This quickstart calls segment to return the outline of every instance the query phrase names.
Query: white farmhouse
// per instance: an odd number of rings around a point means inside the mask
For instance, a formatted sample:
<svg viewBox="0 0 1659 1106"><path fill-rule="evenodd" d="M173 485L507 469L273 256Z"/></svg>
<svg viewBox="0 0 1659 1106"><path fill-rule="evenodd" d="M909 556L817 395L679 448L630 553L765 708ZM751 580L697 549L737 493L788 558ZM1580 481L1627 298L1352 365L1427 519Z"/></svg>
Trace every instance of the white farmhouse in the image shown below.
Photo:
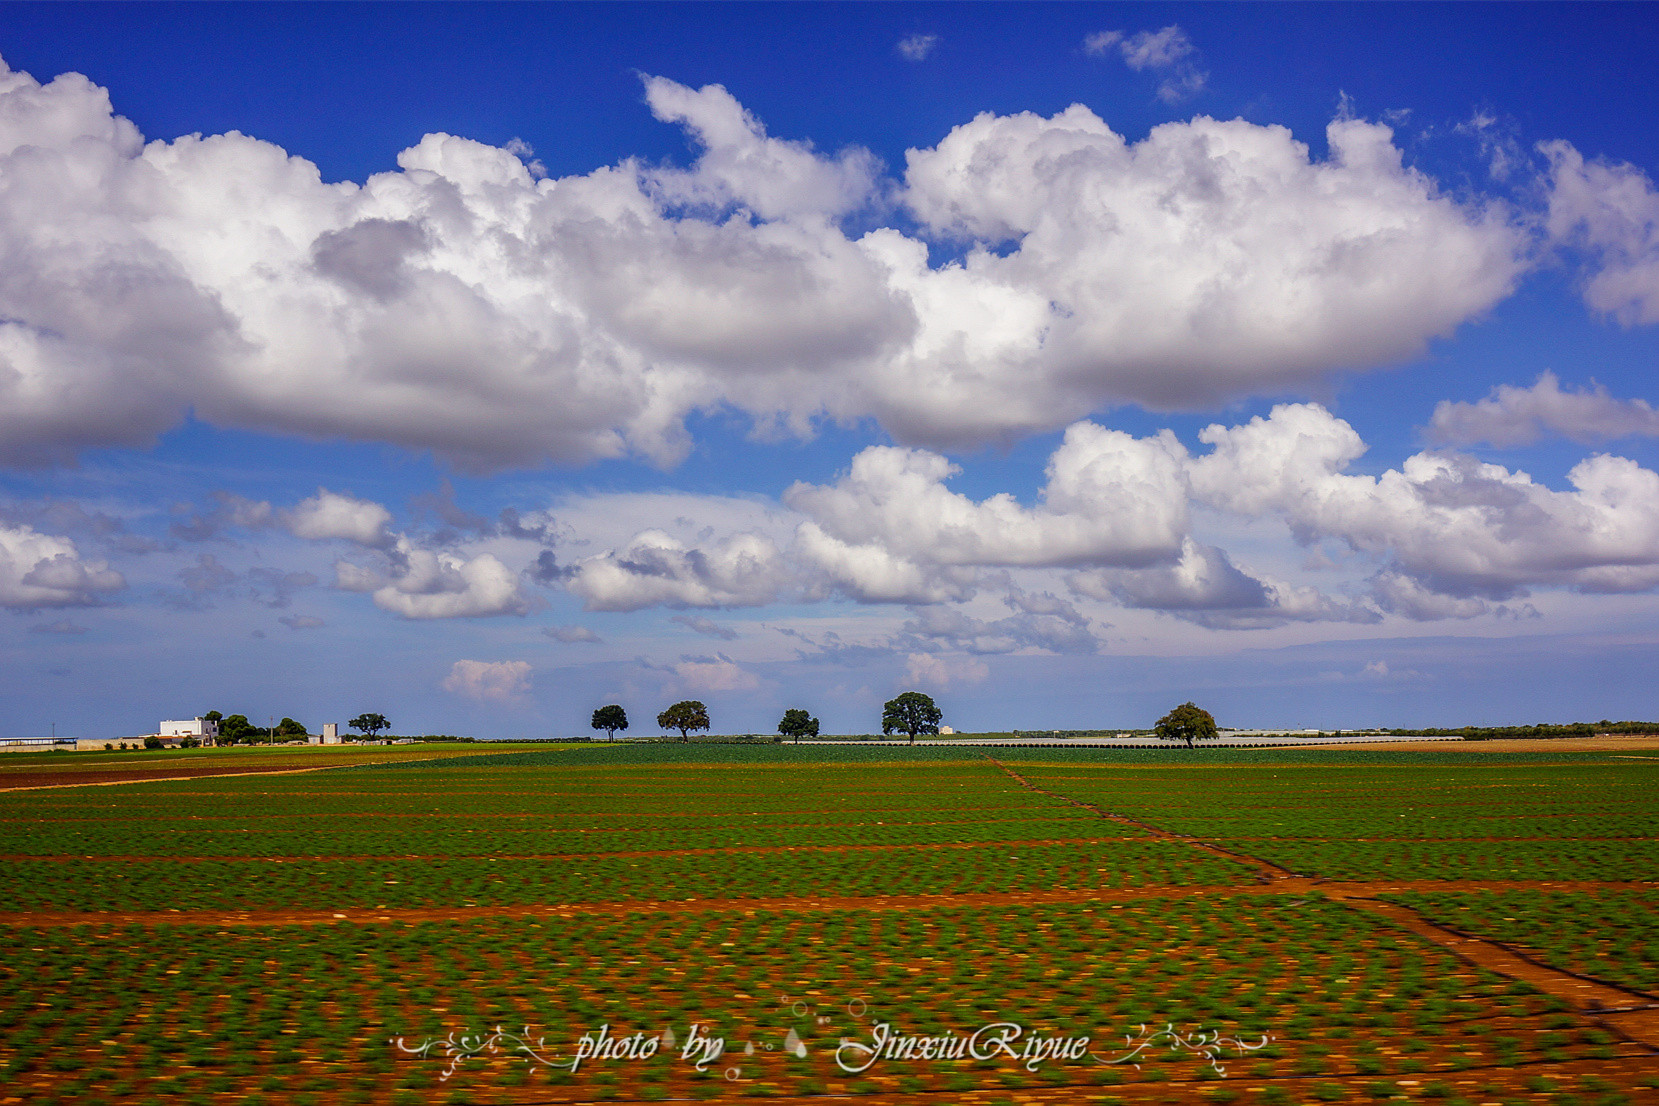
<svg viewBox="0 0 1659 1106"><path fill-rule="evenodd" d="M201 739L204 744L214 744L219 732L218 721L198 717L188 720L163 720L156 735L164 739L171 738L196 737Z"/></svg>

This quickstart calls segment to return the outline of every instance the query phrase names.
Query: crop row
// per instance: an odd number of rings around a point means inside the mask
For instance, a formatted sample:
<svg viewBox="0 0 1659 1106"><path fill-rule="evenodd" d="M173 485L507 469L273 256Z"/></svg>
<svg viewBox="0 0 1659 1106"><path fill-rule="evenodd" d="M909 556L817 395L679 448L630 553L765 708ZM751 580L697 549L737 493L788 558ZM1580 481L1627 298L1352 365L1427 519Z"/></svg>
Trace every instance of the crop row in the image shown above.
<svg viewBox="0 0 1659 1106"><path fill-rule="evenodd" d="M1572 880L1636 881L1653 879L1659 868L1659 841L1649 839L1612 841L1428 842L1373 842L1251 841L1246 850L1252 855L1306 875L1339 880L1415 879L1563 881Z"/></svg>
<svg viewBox="0 0 1659 1106"><path fill-rule="evenodd" d="M1244 897L1167 903L889 912L715 913L677 917L668 928L658 916L252 929L202 927L21 929L0 972L0 1080L78 1102L143 1093L172 1100L262 1093L281 1103L316 1094L343 1101L426 1100L439 1091L481 1094L528 1079L588 1096L661 1097L723 1086L739 1092L884 1094L904 1090L940 1092L1196 1078L1209 1070L1192 1052L1159 1051L1141 1057L1143 1067L1086 1060L1030 1073L1010 1063L890 1062L852 1079L830 1059L840 1038L867 1039L878 1021L908 1033L968 1033L991 1021L1014 1021L1030 1032L1087 1037L1096 1056L1111 1062L1139 1026L1171 1024L1266 1044L1222 1060L1253 1077L1434 1075L1507 1064L1614 1056L1615 1042L1544 995L1467 966L1442 951L1317 898L1293 907L1278 899ZM425 1039L501 1026L526 1026L550 1056L569 1059L577 1037L607 1023L617 1033L674 1031L681 1042L694 1022L731 1045L710 1082L669 1052L647 1062L594 1063L578 1071L529 1074L523 1064L469 1061L445 1084L441 1059L402 1060L387 1038ZM808 1052L795 1058L778 1047L793 1029Z"/></svg>
<svg viewBox="0 0 1659 1106"><path fill-rule="evenodd" d="M951 894L1125 887L1239 884L1254 873L1246 866L1166 842L1115 842L1086 845L989 845L978 848L865 852L736 853L675 856L481 860L473 858L175 862L163 860L12 861L0 866L0 901L18 911L60 911L340 909L346 908L553 904L604 901Z"/></svg>
<svg viewBox="0 0 1659 1106"><path fill-rule="evenodd" d="M308 857L384 855L421 856L514 856L750 847L817 847L938 844L1144 836L1144 831L1111 825L1081 814L1073 819L903 822L889 819L871 823L790 826L732 825L726 818L678 819L668 828L641 831L620 826L572 828L568 820L534 819L499 820L463 819L437 826L429 816L353 820L321 826L313 819L274 818L227 825L222 822L130 826L103 822L0 827L0 854L47 856L66 855L131 856Z"/></svg>

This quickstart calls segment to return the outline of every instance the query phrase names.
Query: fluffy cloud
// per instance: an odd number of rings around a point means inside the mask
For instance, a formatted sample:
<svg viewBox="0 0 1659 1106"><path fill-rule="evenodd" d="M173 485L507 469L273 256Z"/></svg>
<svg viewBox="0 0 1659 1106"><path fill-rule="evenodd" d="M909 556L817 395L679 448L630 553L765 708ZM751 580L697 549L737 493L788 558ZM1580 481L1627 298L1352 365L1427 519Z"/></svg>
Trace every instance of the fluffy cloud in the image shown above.
<svg viewBox="0 0 1659 1106"><path fill-rule="evenodd" d="M723 404L804 433L815 417L877 418L899 439L932 446L997 440L1063 425L1107 403L1194 404L1310 382L1334 368L1366 367L1407 356L1504 295L1520 269L1518 235L1496 215L1439 195L1428 178L1403 166L1387 129L1348 119L1330 127L1331 159L1317 162L1282 128L1204 119L1168 124L1130 145L1082 106L1053 117L980 115L930 150L911 150L902 197L929 236L969 240L965 260L932 266L926 243L889 227L851 238L839 220L880 206L892 188L866 150L825 153L772 135L724 89L645 79L649 110L688 132L699 152L688 169L626 163L559 180L538 179L512 150L432 133L367 182L323 183L315 165L241 133L145 143L99 88L73 74L44 85L0 68L0 463L58 460L91 445L146 444L184 417L278 433L388 442L482 468L640 454L670 463L686 451L685 415ZM1174 41L1135 45L1150 66L1174 53ZM365 519L356 539L387 540Z"/></svg>
<svg viewBox="0 0 1659 1106"><path fill-rule="evenodd" d="M29 526L0 525L0 606L20 610L97 604L108 593L126 587L125 578L101 560L82 558L73 542L65 538L40 533Z"/></svg>
<svg viewBox="0 0 1659 1106"><path fill-rule="evenodd" d="M1114 49L1119 52L1128 66L1137 71L1161 71L1170 74L1158 89L1160 97L1171 104L1197 93L1203 88L1208 76L1190 61L1195 51L1186 33L1176 24L1154 31L1143 31L1130 36L1118 31L1097 32L1084 37L1084 52L1098 56Z"/></svg>
<svg viewBox="0 0 1659 1106"><path fill-rule="evenodd" d="M1311 587L1254 577L1237 568L1222 549L1200 544L1189 538L1184 542L1180 558L1172 564L1131 571L1077 573L1069 579L1070 586L1080 594L1101 599L1114 598L1126 607L1159 610L1210 628L1241 629L1264 628L1294 621L1377 622L1381 616L1368 605L1338 601Z"/></svg>
<svg viewBox="0 0 1659 1106"><path fill-rule="evenodd" d="M444 690L480 701L511 702L522 698L530 689L531 664L524 661L489 662L473 660L458 660L440 685Z"/></svg>
<svg viewBox="0 0 1659 1106"><path fill-rule="evenodd" d="M1068 429L1062 444L1050 458L1040 506L1027 509L1005 493L977 503L944 487L944 481L961 470L937 453L873 446L856 455L848 474L831 487L797 483L785 491L784 502L811 517L824 534L850 546L877 545L904 560L942 565L1009 566L1104 564L1137 565L1168 558L1178 549L1187 519L1182 473L1185 451L1170 433L1143 439L1083 422Z"/></svg>
<svg viewBox="0 0 1659 1106"><path fill-rule="evenodd" d="M1017 590L1005 600L1016 612L1002 619L986 620L973 617L958 609L937 606L911 608L912 618L902 626L902 634L925 643L929 650L944 648L975 654L1005 654L1027 649L1058 653L1092 653L1099 644L1089 630L1088 622L1071 604L1050 595L1029 598Z"/></svg>
<svg viewBox="0 0 1659 1106"><path fill-rule="evenodd" d="M693 691L723 692L756 690L760 685L759 677L722 655L714 657L690 657L674 665L673 670L685 687Z"/></svg>
<svg viewBox="0 0 1659 1106"><path fill-rule="evenodd" d="M320 489L316 495L304 500L291 509L277 513L282 525L297 537L309 540L342 539L377 548L391 545L395 540L389 529L392 516L383 505Z"/></svg>
<svg viewBox="0 0 1659 1106"><path fill-rule="evenodd" d="M945 656L927 653L912 653L906 659L906 675L911 682L943 689L954 683L980 683L989 676L989 667L982 661L974 658Z"/></svg>
<svg viewBox="0 0 1659 1106"><path fill-rule="evenodd" d="M1563 391L1555 374L1545 371L1530 390L1502 384L1478 403L1443 401L1436 406L1428 430L1429 437L1440 442L1459 444L1487 443L1501 447L1530 444L1549 432L1587 444L1634 436L1659 437L1659 414L1644 399L1618 400L1598 385L1585 389Z"/></svg>
<svg viewBox="0 0 1659 1106"><path fill-rule="evenodd" d="M907 60L919 62L924 60L931 54L938 44L939 36L935 34L913 33L902 38L895 48Z"/></svg>
<svg viewBox="0 0 1659 1106"><path fill-rule="evenodd" d="M791 551L828 584L829 588L865 603L931 603L967 599L973 595L976 572L972 568L926 566L901 557L877 542L849 543L830 535L813 522L800 525Z"/></svg>
<svg viewBox="0 0 1659 1106"><path fill-rule="evenodd" d="M1589 162L1568 142L1551 142L1540 147L1550 161L1548 229L1555 240L1583 248L1598 267L1584 289L1587 305L1628 325L1659 323L1659 193L1641 170L1628 164Z"/></svg>
<svg viewBox="0 0 1659 1106"><path fill-rule="evenodd" d="M417 548L405 538L399 538L393 561L395 568L390 581L372 592L375 605L409 619L431 619L525 614L530 607L521 590L519 574L506 567L498 558L488 552L469 559L449 553ZM338 579L350 590L360 590L361 577L349 570L342 572L337 564Z"/></svg>
<svg viewBox="0 0 1659 1106"><path fill-rule="evenodd" d="M622 548L577 562L565 586L584 600L589 610L625 611L657 606L705 608L755 606L771 603L788 581L789 571L773 541L752 533L738 533L706 549L691 548L659 529L640 532Z"/></svg>
<svg viewBox="0 0 1659 1106"><path fill-rule="evenodd" d="M956 128L935 149L908 153L905 201L931 234L1018 246L1004 254L975 248L962 265L927 271L921 254L892 249L896 281L927 302L912 353L927 350L930 365L955 364L957 380L924 391L908 373L896 381L965 426L974 402L1006 432L1024 417L1128 400L1160 406L1198 405L1257 389L1303 385L1338 365L1368 365L1399 360L1507 295L1522 268L1520 235L1496 212L1462 206L1403 163L1387 126L1340 118L1326 129L1331 157L1319 163L1283 128L1204 118L1162 125L1131 145L1082 105L1054 116L984 114Z"/></svg>
<svg viewBox="0 0 1659 1106"><path fill-rule="evenodd" d="M1360 552L1391 558L1391 569L1442 595L1502 600L1532 585L1557 584L1607 591L1645 590L1659 583L1659 475L1625 458L1597 455L1582 461L1567 474L1572 491L1557 491L1535 483L1528 475L1453 453L1420 453L1375 477L1343 472L1366 448L1351 426L1316 405L1282 405L1240 427L1209 426L1199 436L1215 449L1188 467L1194 497L1203 503L1245 515L1278 512L1300 538L1336 537ZM1401 612L1413 609L1395 585L1384 591Z"/></svg>

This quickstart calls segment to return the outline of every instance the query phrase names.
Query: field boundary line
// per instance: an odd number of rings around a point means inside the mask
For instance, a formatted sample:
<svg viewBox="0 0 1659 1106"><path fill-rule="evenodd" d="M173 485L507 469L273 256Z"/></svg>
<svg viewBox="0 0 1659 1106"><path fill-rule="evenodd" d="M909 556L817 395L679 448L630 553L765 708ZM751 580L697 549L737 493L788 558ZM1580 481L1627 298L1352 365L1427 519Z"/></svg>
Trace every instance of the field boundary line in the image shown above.
<svg viewBox="0 0 1659 1106"><path fill-rule="evenodd" d="M1260 881L1267 882L1288 879L1304 880L1316 878L1269 861L1185 834L1180 833L1115 812L1105 810L1094 804L1042 788L986 753L984 758L1027 789L1090 811L1108 820L1141 828L1157 839L1185 844L1257 867Z"/></svg>

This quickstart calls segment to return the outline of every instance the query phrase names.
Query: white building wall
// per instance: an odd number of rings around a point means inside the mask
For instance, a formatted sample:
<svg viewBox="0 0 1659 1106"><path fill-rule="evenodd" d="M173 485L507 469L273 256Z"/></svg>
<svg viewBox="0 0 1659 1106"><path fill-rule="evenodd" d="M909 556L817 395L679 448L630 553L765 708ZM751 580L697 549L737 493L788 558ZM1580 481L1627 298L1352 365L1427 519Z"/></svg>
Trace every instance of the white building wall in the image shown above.
<svg viewBox="0 0 1659 1106"><path fill-rule="evenodd" d="M163 720L156 734L163 737L174 736L193 736L213 738L218 736L218 723L198 717L188 720Z"/></svg>

